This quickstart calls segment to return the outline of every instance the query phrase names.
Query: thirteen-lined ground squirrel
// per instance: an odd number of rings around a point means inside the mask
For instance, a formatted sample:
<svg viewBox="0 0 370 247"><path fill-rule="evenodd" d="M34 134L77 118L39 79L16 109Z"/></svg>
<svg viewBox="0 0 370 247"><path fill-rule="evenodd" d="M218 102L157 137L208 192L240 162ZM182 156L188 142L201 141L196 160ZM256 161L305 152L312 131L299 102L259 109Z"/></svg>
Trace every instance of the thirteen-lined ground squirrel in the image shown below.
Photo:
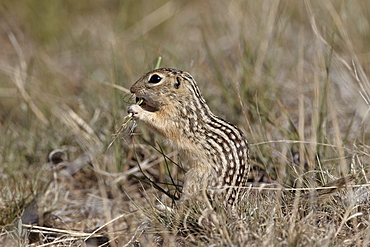
<svg viewBox="0 0 370 247"><path fill-rule="evenodd" d="M247 141L242 131L233 125L213 114L210 110L201 94L196 82L189 73L175 69L163 68L149 72L141 78L131 87L130 91L136 95L136 100L143 99L143 103L140 106L136 104L130 106L128 111L136 119L140 120L152 129L169 140L178 147L181 155L188 160L190 168L185 175L183 194L187 196L201 192L205 187L211 195L220 190L227 203L232 204L240 197L242 187L246 184L249 168L249 149Z"/></svg>

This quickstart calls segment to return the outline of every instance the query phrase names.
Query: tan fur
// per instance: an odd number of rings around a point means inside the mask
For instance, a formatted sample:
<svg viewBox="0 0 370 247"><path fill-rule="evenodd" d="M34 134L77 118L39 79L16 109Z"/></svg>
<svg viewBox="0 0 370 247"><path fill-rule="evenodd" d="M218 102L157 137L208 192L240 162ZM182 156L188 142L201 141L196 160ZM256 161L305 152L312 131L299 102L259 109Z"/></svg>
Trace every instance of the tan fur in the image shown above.
<svg viewBox="0 0 370 247"><path fill-rule="evenodd" d="M136 119L141 121L154 131L168 139L178 147L183 157L187 159L190 168L186 174L183 192L186 197L199 193L205 188L212 194L218 189L225 192L225 201L233 203L240 198L241 188L245 185L249 169L249 148L243 133L235 126L219 118L212 113L200 93L196 83L189 73L174 69L163 68L149 72L138 80L129 90L137 97L144 100L141 106L136 104L129 107L128 111Z"/></svg>

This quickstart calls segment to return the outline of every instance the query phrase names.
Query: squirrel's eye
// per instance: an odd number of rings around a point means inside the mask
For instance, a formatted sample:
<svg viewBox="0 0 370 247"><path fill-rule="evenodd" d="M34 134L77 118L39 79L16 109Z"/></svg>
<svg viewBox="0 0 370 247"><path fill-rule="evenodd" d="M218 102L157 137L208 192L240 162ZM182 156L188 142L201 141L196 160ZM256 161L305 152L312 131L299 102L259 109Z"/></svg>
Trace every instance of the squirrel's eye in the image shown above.
<svg viewBox="0 0 370 247"><path fill-rule="evenodd" d="M160 82L162 78L158 75L156 74L155 74L151 76L148 82L151 83L156 83Z"/></svg>

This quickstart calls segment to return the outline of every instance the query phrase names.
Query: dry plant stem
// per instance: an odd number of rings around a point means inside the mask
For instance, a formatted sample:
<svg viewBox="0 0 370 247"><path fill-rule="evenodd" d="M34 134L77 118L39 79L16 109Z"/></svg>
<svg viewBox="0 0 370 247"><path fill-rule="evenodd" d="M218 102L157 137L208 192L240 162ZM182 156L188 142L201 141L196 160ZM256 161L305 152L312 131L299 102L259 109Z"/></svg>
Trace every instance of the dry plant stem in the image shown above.
<svg viewBox="0 0 370 247"><path fill-rule="evenodd" d="M55 233L66 234L72 236L81 238L85 238L85 240L92 237L103 237L103 235L99 234L94 234L98 231L94 231L93 233L86 233L70 230L66 230L54 228L44 227L35 225L23 224L22 225L22 226L30 229L39 230L40 232L43 231L46 233ZM108 221L107 225L109 223Z"/></svg>
<svg viewBox="0 0 370 247"><path fill-rule="evenodd" d="M131 214L132 213L126 213L128 214L123 214L118 216L113 219L112 219L96 229L91 233L90 233L85 237L84 241L86 241L90 238L92 237L96 237L96 233L108 225L119 219L127 216ZM100 236L102 235L97 235Z"/></svg>
<svg viewBox="0 0 370 247"><path fill-rule="evenodd" d="M89 124L72 109L66 105L63 105L60 107L55 106L52 110L54 115L72 131L75 135L79 143L79 144L86 153L91 160L95 160L95 153L98 148L99 150L102 144L101 141Z"/></svg>
<svg viewBox="0 0 370 247"><path fill-rule="evenodd" d="M116 238L116 234L114 230L114 228L109 222L113 222L114 220L112 217L112 213L108 205L108 201L107 200L103 200L103 202L104 214L105 218L108 222L106 225L107 226L109 239L114 239ZM106 190L104 190L104 185L103 187L104 182L103 179L99 178L98 182L99 184L99 189L101 194L103 198L109 198ZM112 242L112 247L116 247L117 246L115 242Z"/></svg>
<svg viewBox="0 0 370 247"><path fill-rule="evenodd" d="M16 51L20 61L20 66L17 66L14 73L14 77L13 81L17 87L23 98L33 112L40 121L40 122L46 126L50 124L48 120L34 102L31 97L28 93L25 88L25 83L24 79L26 75L27 71L27 66L24 55L20 46L16 38L12 32L9 32L8 35L9 39L11 42L13 46Z"/></svg>
<svg viewBox="0 0 370 247"><path fill-rule="evenodd" d="M103 82L103 84L110 86L123 92L129 94L130 92L128 89L116 84L107 82Z"/></svg>
<svg viewBox="0 0 370 247"><path fill-rule="evenodd" d="M127 32L131 35L133 39L137 39L139 36L147 34L148 32L156 27L165 21L171 18L172 16L177 14L178 10L175 5L174 1L169 1L163 5L146 16L141 20L136 23L133 27L128 29ZM138 30L142 30L140 32L136 31Z"/></svg>
<svg viewBox="0 0 370 247"><path fill-rule="evenodd" d="M260 81L262 77L262 73L263 63L265 59L268 48L270 37L273 31L274 24L276 17L277 11L279 4L280 1L273 1L273 2L269 4L273 5L269 7L270 11L268 15L264 36L261 41L261 44L258 50L258 53L253 77L252 82L255 83ZM267 4L267 2L264 3Z"/></svg>
<svg viewBox="0 0 370 247"><path fill-rule="evenodd" d="M298 131L300 143L299 148L299 157L298 176L298 181L297 186L300 187L302 186L302 174L304 169L305 151L304 153L305 147L303 141L305 140L304 131L305 118L304 115L304 96L302 92L304 87L300 87L301 91L299 97L298 105L299 111L299 120ZM299 216L298 210L300 197L300 192L299 190L294 199L293 204L293 210L291 220L290 218L291 223L289 229L289 236L295 236L295 224L294 224ZM299 50L298 73L298 78L300 85L304 84L303 72L303 44L301 40L302 38L302 30L300 30Z"/></svg>
<svg viewBox="0 0 370 247"><path fill-rule="evenodd" d="M114 142L122 132L124 130L128 127L129 124L133 119L132 113L128 114L130 115L125 116L122 125L120 127L113 136L113 138L109 145L108 144L107 150L111 147ZM143 99L140 99L136 104L140 106L143 102Z"/></svg>

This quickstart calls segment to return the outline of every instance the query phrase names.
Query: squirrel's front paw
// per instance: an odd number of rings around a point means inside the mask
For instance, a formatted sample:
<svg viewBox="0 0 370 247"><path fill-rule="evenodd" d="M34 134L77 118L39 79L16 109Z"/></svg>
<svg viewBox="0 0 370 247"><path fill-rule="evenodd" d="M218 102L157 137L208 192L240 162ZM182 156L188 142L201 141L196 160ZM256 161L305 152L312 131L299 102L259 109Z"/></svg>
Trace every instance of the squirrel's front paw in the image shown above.
<svg viewBox="0 0 370 247"><path fill-rule="evenodd" d="M135 104L131 105L128 109L128 113L132 115L132 117L136 118L140 118L141 113L143 110L139 105Z"/></svg>

